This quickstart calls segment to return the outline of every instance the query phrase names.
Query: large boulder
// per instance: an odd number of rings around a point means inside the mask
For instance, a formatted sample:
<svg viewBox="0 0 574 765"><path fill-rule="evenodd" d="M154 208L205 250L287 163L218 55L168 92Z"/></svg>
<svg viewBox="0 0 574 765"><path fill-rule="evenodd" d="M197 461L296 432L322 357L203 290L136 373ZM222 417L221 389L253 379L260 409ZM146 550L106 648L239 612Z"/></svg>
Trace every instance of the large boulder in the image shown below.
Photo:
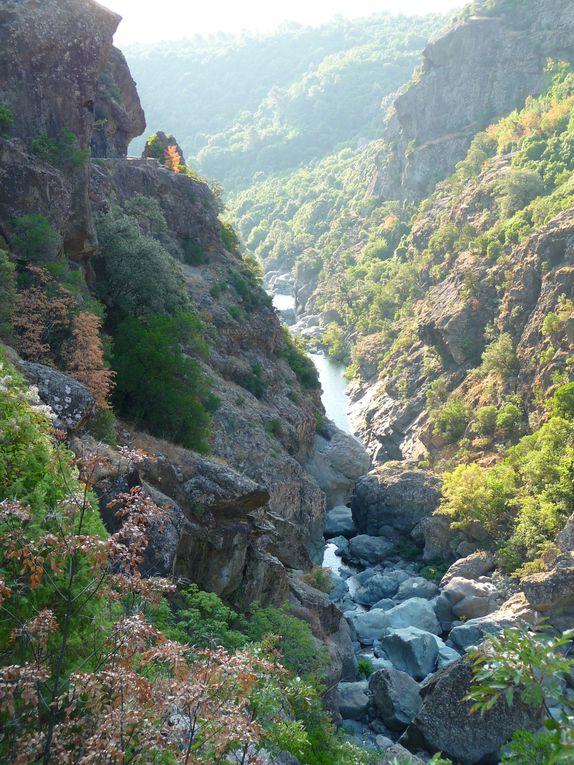
<svg viewBox="0 0 574 765"><path fill-rule="evenodd" d="M494 556L490 553L486 551L478 551L468 556L460 559L454 562L445 573L440 583L441 587L445 587L450 581L456 577L466 579L475 580L491 572L494 568Z"/></svg>
<svg viewBox="0 0 574 765"><path fill-rule="evenodd" d="M401 602L416 597L423 598L429 600L433 599L439 592L438 586L434 583L422 577L410 577L402 582L397 591L394 597L395 600Z"/></svg>
<svg viewBox="0 0 574 765"><path fill-rule="evenodd" d="M395 630L415 626L424 631L438 635L440 631L440 626L432 605L429 601L419 598L413 598L388 610L376 608L368 612L351 611L346 613L346 617L355 629L358 640L364 645L370 645L384 635L387 630Z"/></svg>
<svg viewBox="0 0 574 765"><path fill-rule="evenodd" d="M371 536L362 534L355 537L350 540L349 549L343 553L343 559L348 560L356 565L371 566L382 563L391 553L395 545L389 540L383 537Z"/></svg>
<svg viewBox="0 0 574 765"><path fill-rule="evenodd" d="M360 442L350 434L343 432L332 423L328 423L321 435L317 434L315 438L315 446L310 458L305 466L308 472L315 480L321 489L325 492L327 499L327 506L333 507L343 505L348 501L354 482L368 471L371 465L371 461L367 452Z"/></svg>
<svg viewBox="0 0 574 765"><path fill-rule="evenodd" d="M394 597L403 582L409 579L408 575L399 568L390 572L381 573L377 573L367 578L365 582L358 587L354 595L354 600L358 603L364 605L373 605L383 599L388 599Z"/></svg>
<svg viewBox="0 0 574 765"><path fill-rule="evenodd" d="M409 675L396 669L382 669L372 674L369 680L369 686L373 699L373 703L379 718L392 730L402 731L413 721L422 704L419 686Z"/></svg>
<svg viewBox="0 0 574 765"><path fill-rule="evenodd" d="M472 701L465 700L473 681L471 663L461 659L436 673L422 688L423 704L415 719L401 739L401 743L410 748L422 748L432 752L442 752L444 756L454 759L462 765L473 765L489 757L495 757L501 746L519 729L536 730L542 721L539 713L516 697L512 706L508 706L503 697L489 710L483 714L471 714Z"/></svg>
<svg viewBox="0 0 574 765"><path fill-rule="evenodd" d="M38 394L41 400L50 407L56 416L53 423L56 428L64 431L69 434L75 432L83 426L95 412L95 400L86 386L54 368L35 363L18 360L17 364L18 368L30 382L37 386Z"/></svg>
<svg viewBox="0 0 574 765"><path fill-rule="evenodd" d="M366 718L370 700L368 693L369 686L368 681L363 681L359 682L343 682L339 683L337 689L338 709L342 718L360 721Z"/></svg>
<svg viewBox="0 0 574 765"><path fill-rule="evenodd" d="M398 763L401 765L424 765L424 761L416 756L399 744L395 744L386 750L383 759L376 765L395 765Z"/></svg>
<svg viewBox="0 0 574 765"><path fill-rule="evenodd" d="M380 642L381 647L385 654L395 667L416 680L423 680L436 669L439 655L439 647L438 640L435 635L414 627L405 627L405 628L393 630L382 636Z"/></svg>
<svg viewBox="0 0 574 765"><path fill-rule="evenodd" d="M455 619L473 619L485 616L497 610L499 604L497 600L497 591L492 583L475 581L454 576L443 589L440 598L442 605L451 611Z"/></svg>
<svg viewBox="0 0 574 765"><path fill-rule="evenodd" d="M404 470L394 467L383 466L377 468L357 482L354 489L351 505L355 524L359 533L375 536L383 536L391 530L409 534L422 519L431 515L437 507L440 499L441 485L440 479L430 472L418 470Z"/></svg>
<svg viewBox="0 0 574 765"><path fill-rule="evenodd" d="M449 520L443 516L433 515L432 516L423 518L412 530L410 536L416 544L423 548L423 560L427 562L439 559L448 561L453 559L453 547L456 547L456 536L451 527Z"/></svg>
<svg viewBox="0 0 574 765"><path fill-rule="evenodd" d="M519 593L513 596L494 612L486 616L469 620L452 628L449 634L448 643L457 649L462 651L466 650L471 646L477 646L490 634L497 634L506 628L537 624L537 616L523 594Z"/></svg>
<svg viewBox="0 0 574 765"><path fill-rule="evenodd" d="M566 552L557 558L551 570L543 573L530 575L522 581L523 590L529 602L534 609L547 614L558 609L574 608L574 552Z"/></svg>

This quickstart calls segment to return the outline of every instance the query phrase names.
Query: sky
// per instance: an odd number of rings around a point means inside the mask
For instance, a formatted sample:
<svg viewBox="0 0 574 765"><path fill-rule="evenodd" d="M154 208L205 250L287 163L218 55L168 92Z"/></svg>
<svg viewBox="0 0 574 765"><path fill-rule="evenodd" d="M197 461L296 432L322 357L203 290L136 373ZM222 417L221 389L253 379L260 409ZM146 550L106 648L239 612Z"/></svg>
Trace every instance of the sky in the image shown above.
<svg viewBox="0 0 574 765"><path fill-rule="evenodd" d="M270 31L285 21L294 21L303 24L316 25L328 21L337 15L354 18L382 11L411 14L438 11L446 11L464 4L463 0L170 0L164 4L155 0L99 0L99 2L122 15L123 20L115 37L116 45L191 37L197 33L206 35L220 31L238 33L243 30L256 31Z"/></svg>

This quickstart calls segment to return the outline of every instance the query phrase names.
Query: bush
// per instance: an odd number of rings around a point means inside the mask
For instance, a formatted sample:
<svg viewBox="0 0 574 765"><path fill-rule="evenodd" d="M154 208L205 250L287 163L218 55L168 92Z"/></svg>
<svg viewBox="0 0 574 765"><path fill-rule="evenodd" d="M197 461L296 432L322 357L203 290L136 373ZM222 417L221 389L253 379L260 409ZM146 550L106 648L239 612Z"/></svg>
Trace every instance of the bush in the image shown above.
<svg viewBox="0 0 574 765"><path fill-rule="evenodd" d="M87 426L87 430L90 435L98 441L108 444L113 447L117 446L116 427L116 419L112 409L99 409L96 413L89 421Z"/></svg>
<svg viewBox="0 0 574 765"><path fill-rule="evenodd" d="M550 311L545 317L542 326L542 333L544 337L548 337L558 332L562 328L562 323L556 313Z"/></svg>
<svg viewBox="0 0 574 765"><path fill-rule="evenodd" d="M496 418L496 429L511 433L515 431L523 416L522 411L519 407L512 403L507 403L501 407Z"/></svg>
<svg viewBox="0 0 574 765"><path fill-rule="evenodd" d="M85 166L89 159L89 150L84 150L79 148L77 138L74 133L66 129L62 129L57 138L49 137L45 130L36 138L31 142L31 151L41 159L67 172L71 172L81 167Z"/></svg>
<svg viewBox="0 0 574 765"><path fill-rule="evenodd" d="M309 572L305 574L303 578L306 583L315 588L325 593L330 593L333 588L333 580L329 570L320 566L314 566Z"/></svg>
<svg viewBox="0 0 574 765"><path fill-rule="evenodd" d="M300 339L294 338L286 327L283 327L283 344L278 354L287 361L302 387L308 390L319 390L321 386L316 368L311 359L307 354Z"/></svg>
<svg viewBox="0 0 574 765"><path fill-rule="evenodd" d="M369 678L373 672L374 668L370 660L365 658L358 659L357 674L357 678L360 680Z"/></svg>
<svg viewBox="0 0 574 765"><path fill-rule="evenodd" d="M221 224L221 235L223 244L226 250L232 253L238 254L240 251L240 240L232 225L230 223L222 221Z"/></svg>
<svg viewBox="0 0 574 765"><path fill-rule="evenodd" d="M155 198L140 194L136 194L125 202L123 209L125 213L137 221L143 233L148 236L157 237L167 233L167 223L159 201Z"/></svg>
<svg viewBox="0 0 574 765"><path fill-rule="evenodd" d="M495 340L487 346L482 356L482 363L481 370L485 373L495 372L499 373L502 378L506 379L516 374L518 367L518 361L516 355L512 338L508 333L503 333Z"/></svg>
<svg viewBox="0 0 574 765"><path fill-rule="evenodd" d="M434 424L434 433L440 436L447 444L456 442L462 437L468 425L470 417L470 412L469 408L463 400L457 397L452 397L435 412L432 415L432 420Z"/></svg>
<svg viewBox="0 0 574 765"><path fill-rule="evenodd" d="M132 219L125 216L115 217L108 215L98 221L98 233L104 269L103 278L99 279L98 287L101 298L112 310L116 317L142 316L148 313L154 314L167 313L173 315L187 308L188 302L183 274L180 266L158 241L143 234L138 224Z"/></svg>
<svg viewBox="0 0 574 765"><path fill-rule="evenodd" d="M184 262L189 265L194 266L198 266L207 262L207 256L199 244L190 239L184 244Z"/></svg>
<svg viewBox="0 0 574 765"><path fill-rule="evenodd" d="M0 136L5 137L9 135L12 124L14 119L14 115L12 111L4 104L0 102Z"/></svg>
<svg viewBox="0 0 574 765"><path fill-rule="evenodd" d="M28 262L44 264L54 260L60 252L62 247L62 239L44 215L37 213L21 216L14 221L14 237L12 246L17 256Z"/></svg>
<svg viewBox="0 0 574 765"><path fill-rule="evenodd" d="M136 426L147 428L152 434L178 443L202 453L209 451L211 417L208 410L210 399L210 383L202 372L198 363L182 353L181 346L194 345L199 349L203 348L198 320L190 314L178 313L175 317L151 315L139 319L129 318L122 321L117 328L112 366L117 375L114 397L120 414L133 421Z"/></svg>
<svg viewBox="0 0 574 765"><path fill-rule="evenodd" d="M243 375L239 380L239 384L254 396L259 399L263 397L266 388L262 373L262 367L258 362L251 365L251 371L248 373Z"/></svg>
<svg viewBox="0 0 574 765"><path fill-rule="evenodd" d="M12 322L16 300L16 269L8 253L0 249L0 339L9 340L12 338L13 330Z"/></svg>
<svg viewBox="0 0 574 765"><path fill-rule="evenodd" d="M476 419L475 428L478 433L483 436L490 436L494 434L497 426L497 407L490 405L479 409L476 414Z"/></svg>
<svg viewBox="0 0 574 765"><path fill-rule="evenodd" d="M553 416L561 417L570 421L574 420L574 382L570 382L562 386L555 391L553 398L553 408L552 410Z"/></svg>

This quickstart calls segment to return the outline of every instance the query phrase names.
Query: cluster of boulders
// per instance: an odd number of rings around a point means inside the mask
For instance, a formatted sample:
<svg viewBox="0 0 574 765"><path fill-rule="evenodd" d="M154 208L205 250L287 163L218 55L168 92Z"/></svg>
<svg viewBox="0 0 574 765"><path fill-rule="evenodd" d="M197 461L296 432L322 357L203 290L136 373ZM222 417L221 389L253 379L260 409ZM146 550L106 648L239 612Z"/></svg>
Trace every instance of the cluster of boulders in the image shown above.
<svg viewBox="0 0 574 765"><path fill-rule="evenodd" d="M433 523L440 498L440 480L428 472L389 466L377 468L356 483L350 507L339 505L328 512L325 533L328 545L326 559L333 576L332 601L340 608L349 624L361 679L338 684L338 709L344 730L360 745L383 751L383 764L406 756L419 763L438 751L460 764L496 762L500 748L517 728L536 729L541 723L537 712L517 702L511 707L500 701L486 715L470 714L471 703L466 700L472 681L472 668L464 656L471 646L479 646L489 635L511 626L535 624L539 616L523 592L495 571L494 556L488 551L461 545L461 539L444 538L441 548L452 562L440 580L425 567L423 538L417 551L412 542L421 538L412 531ZM456 558L457 547L470 554Z"/></svg>

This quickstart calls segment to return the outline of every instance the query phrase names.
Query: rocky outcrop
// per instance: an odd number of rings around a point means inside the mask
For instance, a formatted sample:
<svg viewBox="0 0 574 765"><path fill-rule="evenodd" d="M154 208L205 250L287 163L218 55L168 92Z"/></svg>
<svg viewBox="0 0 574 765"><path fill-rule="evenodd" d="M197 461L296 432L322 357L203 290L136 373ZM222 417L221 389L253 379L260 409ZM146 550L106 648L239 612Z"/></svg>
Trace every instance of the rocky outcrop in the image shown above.
<svg viewBox="0 0 574 765"><path fill-rule="evenodd" d="M384 466L376 469L358 481L355 486L351 503L352 512L356 527L359 533L377 536L382 536L399 532L409 534L422 519L431 515L439 505L441 481L438 477L428 472L407 470L397 467Z"/></svg>
<svg viewBox="0 0 574 765"><path fill-rule="evenodd" d="M380 719L392 730L404 730L414 719L422 703L418 684L406 673L393 669L383 669L372 674L369 680L369 688L373 697L373 704Z"/></svg>
<svg viewBox="0 0 574 765"><path fill-rule="evenodd" d="M538 95L547 83L546 65L549 58L574 60L574 27L569 0L525 0L518 15L511 0L498 0L485 16L467 16L425 49L423 71L404 93L396 99L385 137L392 153L381 156L373 187L374 192L384 198L423 198L430 193L438 181L447 176L464 156L474 134L491 122L522 105L528 95Z"/></svg>

